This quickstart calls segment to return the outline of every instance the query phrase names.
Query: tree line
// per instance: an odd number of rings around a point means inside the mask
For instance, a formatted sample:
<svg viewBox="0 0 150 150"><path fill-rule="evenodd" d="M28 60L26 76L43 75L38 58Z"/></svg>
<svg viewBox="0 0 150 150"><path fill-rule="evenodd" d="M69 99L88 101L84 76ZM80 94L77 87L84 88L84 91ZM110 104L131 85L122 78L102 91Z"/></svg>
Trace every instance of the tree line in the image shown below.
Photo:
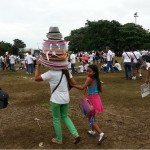
<svg viewBox="0 0 150 150"><path fill-rule="evenodd" d="M131 48L142 49L146 49L150 48L150 35L149 31L145 29L141 26L133 23L129 23L122 25L117 21L114 20L110 21L106 20L92 21L87 20L85 24L85 27L82 27L78 29L72 30L70 36L65 37L65 40L70 41L69 44L69 51L79 52L82 51L101 50L105 49L106 46L108 46L115 51L122 51L125 46L129 46Z"/></svg>
<svg viewBox="0 0 150 150"><path fill-rule="evenodd" d="M110 21L106 20L92 21L87 20L84 27L77 29L71 31L70 36L65 37L66 42L67 41L71 41L69 43L69 51L73 51L76 53L81 51L102 50L107 46L111 47L115 52L118 51L122 51L125 46L129 46L130 48L143 49L149 49L150 47L150 34L149 30L144 29L142 26L132 23L128 23L123 25L119 23L120 22L114 20ZM19 51L19 48L24 48L27 46L26 45L23 41L18 39L13 39L14 43L12 44L2 41L0 43L0 55L2 55L7 51L13 54L18 55Z"/></svg>
<svg viewBox="0 0 150 150"><path fill-rule="evenodd" d="M19 48L25 48L26 46L26 45L23 41L18 39L14 39L13 42L13 44L7 43L9 42L0 41L0 56L5 54L7 52L11 53L15 55L18 55L19 53Z"/></svg>

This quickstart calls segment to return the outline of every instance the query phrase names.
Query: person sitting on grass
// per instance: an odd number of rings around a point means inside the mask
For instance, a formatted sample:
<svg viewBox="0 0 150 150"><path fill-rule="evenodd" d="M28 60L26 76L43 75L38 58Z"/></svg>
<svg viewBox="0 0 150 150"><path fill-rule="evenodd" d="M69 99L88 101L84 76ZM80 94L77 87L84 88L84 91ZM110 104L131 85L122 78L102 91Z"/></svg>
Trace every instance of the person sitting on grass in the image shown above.
<svg viewBox="0 0 150 150"><path fill-rule="evenodd" d="M81 73L83 73L84 69L83 62L80 62L80 65L78 66L79 70L78 72Z"/></svg>
<svg viewBox="0 0 150 150"><path fill-rule="evenodd" d="M113 69L116 71L121 71L122 70L121 65L117 62L119 61L115 60L115 65L114 63Z"/></svg>

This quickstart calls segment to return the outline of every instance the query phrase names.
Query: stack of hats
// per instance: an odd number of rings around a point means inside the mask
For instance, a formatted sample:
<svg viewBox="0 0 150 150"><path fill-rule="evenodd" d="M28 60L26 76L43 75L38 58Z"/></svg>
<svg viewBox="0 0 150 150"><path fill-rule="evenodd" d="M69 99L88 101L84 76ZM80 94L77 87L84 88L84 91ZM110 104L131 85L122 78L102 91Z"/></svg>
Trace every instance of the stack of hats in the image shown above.
<svg viewBox="0 0 150 150"><path fill-rule="evenodd" d="M58 27L50 27L48 32L47 35L48 40L44 40L43 44L43 48L40 54L39 62L44 65L50 68L55 69L62 69L67 68L69 63L68 60L68 53L66 43L67 42L62 39L63 38L61 33L60 32Z"/></svg>

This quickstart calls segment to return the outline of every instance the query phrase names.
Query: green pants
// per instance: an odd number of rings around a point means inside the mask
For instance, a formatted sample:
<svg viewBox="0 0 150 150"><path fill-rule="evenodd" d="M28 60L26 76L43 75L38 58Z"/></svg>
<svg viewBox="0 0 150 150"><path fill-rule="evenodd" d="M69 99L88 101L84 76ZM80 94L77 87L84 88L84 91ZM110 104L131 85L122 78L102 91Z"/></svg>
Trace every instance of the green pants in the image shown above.
<svg viewBox="0 0 150 150"><path fill-rule="evenodd" d="M68 110L68 104L58 104L51 102L50 103L52 112L53 122L55 131L57 138L56 136L56 140L61 142L62 140L62 134L61 123L61 119L62 119L71 133L75 138L78 134L78 133L73 123L70 118L69 118L67 114Z"/></svg>

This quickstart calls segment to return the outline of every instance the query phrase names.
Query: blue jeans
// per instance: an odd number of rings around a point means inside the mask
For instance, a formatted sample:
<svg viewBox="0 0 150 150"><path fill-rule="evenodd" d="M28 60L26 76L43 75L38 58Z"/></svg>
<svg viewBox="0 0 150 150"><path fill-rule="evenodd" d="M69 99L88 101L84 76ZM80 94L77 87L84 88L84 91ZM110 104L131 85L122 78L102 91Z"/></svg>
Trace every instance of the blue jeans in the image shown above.
<svg viewBox="0 0 150 150"><path fill-rule="evenodd" d="M33 73L33 64L28 64L27 69L28 74L29 73Z"/></svg>
<svg viewBox="0 0 150 150"><path fill-rule="evenodd" d="M113 73L112 61L107 61L106 73L108 73L109 69L110 68Z"/></svg>
<svg viewBox="0 0 150 150"><path fill-rule="evenodd" d="M74 69L75 64L71 63L72 74L73 73L75 73L75 67Z"/></svg>
<svg viewBox="0 0 150 150"><path fill-rule="evenodd" d="M14 64L10 64L11 70L11 71L15 71Z"/></svg>
<svg viewBox="0 0 150 150"><path fill-rule="evenodd" d="M129 62L124 62L125 76L127 80L130 78L131 78L131 63Z"/></svg>
<svg viewBox="0 0 150 150"><path fill-rule="evenodd" d="M2 70L5 70L5 65L3 61L1 64Z"/></svg>

